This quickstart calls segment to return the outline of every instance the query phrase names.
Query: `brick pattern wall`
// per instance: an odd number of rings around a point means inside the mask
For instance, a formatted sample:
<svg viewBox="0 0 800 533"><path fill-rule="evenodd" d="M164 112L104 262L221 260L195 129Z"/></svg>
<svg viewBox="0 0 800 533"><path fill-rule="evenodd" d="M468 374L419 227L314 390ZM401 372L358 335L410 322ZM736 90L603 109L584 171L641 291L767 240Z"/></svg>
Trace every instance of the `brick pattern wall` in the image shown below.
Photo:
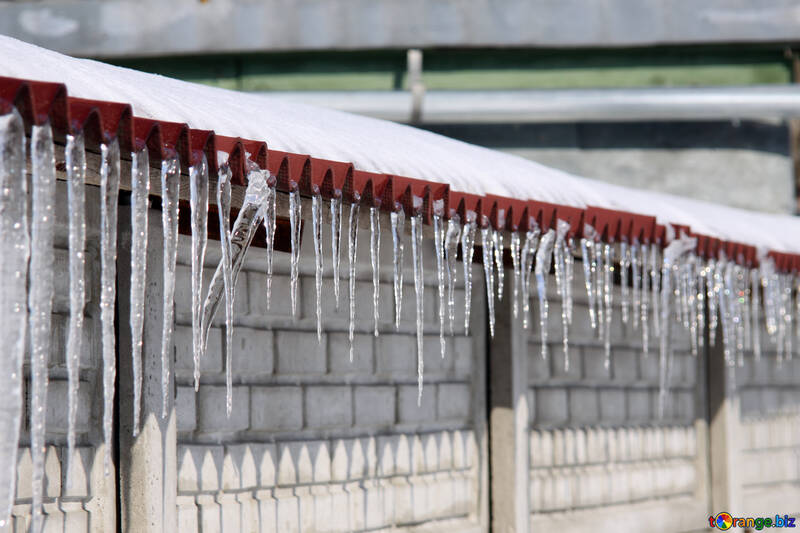
<svg viewBox="0 0 800 533"><path fill-rule="evenodd" d="M182 531L352 531L426 528L433 531L467 531L478 526L480 481L480 439L475 420L483 418L483 354L477 337L466 336L463 326L463 289L458 288L458 316L453 337L447 336L447 357L439 356L438 305L432 242L426 243L425 338L425 383L421 406L417 406L415 315L412 271L406 270L401 327L395 330L391 276L391 241L387 222L381 244L380 337L373 336L371 269L369 265L368 232L359 234L355 361L349 362L347 280L342 280L339 311L334 302L327 225L324 229L323 340L317 341L312 237L307 224L302 252L297 318L291 318L288 253L276 253L271 309L267 309L264 250L251 249L237 284L233 360L233 414L225 416L224 319L218 316L210 337L198 393L193 390L191 344L189 239L182 238L179 254L176 331L176 370L178 425L178 488L179 526ZM208 278L218 261L217 242L209 243ZM342 272L346 277L346 245L343 241ZM477 313L473 324L482 329L483 315ZM406 265L410 265L410 245L406 251Z"/></svg>
<svg viewBox="0 0 800 533"><path fill-rule="evenodd" d="M528 340L528 373L530 414L530 510L532 514L532 529L544 527L572 528L587 525L579 517L600 509L615 509L618 515L638 515L635 509L654 502L666 508L667 503L695 497L696 486L705 474L697 469L698 446L694 420L704 414L696 396L703 386L698 380L699 360L691 355L688 339L675 335L671 386L664 418L658 419L658 340L651 338L649 355L644 356L640 331L622 325L619 287L615 287L611 363L606 369L604 346L591 329L582 273L578 264L575 275L573 322L570 332L570 369L565 371L561 327L561 301L555 293L554 279L550 279L550 312L548 331L550 357L541 358L538 311L538 300L532 310L532 325ZM675 531L673 523L665 526L665 531ZM574 519L565 523L560 521L570 516ZM601 527L595 519L593 527Z"/></svg>
<svg viewBox="0 0 800 533"><path fill-rule="evenodd" d="M68 387L67 383L66 350L69 315L69 286L66 187L64 182L57 182L57 198L64 200L56 202L55 267L49 383L46 419L46 453L44 489L45 532L104 531L109 521L113 524L115 503L107 498L107 487L114 484L114 474L106 479L103 472L102 417L102 400L99 301L99 188L89 186L86 191L87 211L86 295L83 349L80 360L80 385L78 399L76 446L71 477L67 480ZM29 353L27 353L24 367L25 395L20 447L17 464L16 503L12 510L13 522L4 531L26 532L30 525L32 489L32 466L29 425L30 379Z"/></svg>

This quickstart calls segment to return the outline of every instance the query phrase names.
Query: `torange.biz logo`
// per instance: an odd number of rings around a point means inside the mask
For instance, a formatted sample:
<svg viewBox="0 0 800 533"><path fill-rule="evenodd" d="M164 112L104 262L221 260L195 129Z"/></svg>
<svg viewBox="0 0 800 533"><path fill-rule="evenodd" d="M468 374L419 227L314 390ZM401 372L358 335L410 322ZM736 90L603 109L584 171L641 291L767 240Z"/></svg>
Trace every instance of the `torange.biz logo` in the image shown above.
<svg viewBox="0 0 800 533"><path fill-rule="evenodd" d="M725 531L735 528L749 528L758 531L767 528L795 528L795 518L787 515L771 517L735 517L726 512L721 512L716 515L709 517L709 527Z"/></svg>

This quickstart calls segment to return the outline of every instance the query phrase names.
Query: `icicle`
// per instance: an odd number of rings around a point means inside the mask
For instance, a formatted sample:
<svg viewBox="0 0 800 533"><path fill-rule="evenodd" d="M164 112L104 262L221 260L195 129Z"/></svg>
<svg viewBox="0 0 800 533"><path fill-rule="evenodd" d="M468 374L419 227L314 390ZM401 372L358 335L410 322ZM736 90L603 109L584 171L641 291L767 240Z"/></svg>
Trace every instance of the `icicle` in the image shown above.
<svg viewBox="0 0 800 533"><path fill-rule="evenodd" d="M65 151L68 193L69 243L69 264L70 286L69 290L70 308L70 316L68 330L66 359L68 375L68 433L67 471L66 480L71 481L71 476L75 443L75 426L77 414L77 403L80 375L79 377L80 357L83 348L82 336L85 302L85 251L86 237L85 214L85 180L86 164L83 134L68 135Z"/></svg>
<svg viewBox="0 0 800 533"><path fill-rule="evenodd" d="M660 288L659 263L658 246L655 242L650 244L650 273L651 299L653 311L653 332L656 337L661 338L661 313L660 308L661 298L660 294L661 290Z"/></svg>
<svg viewBox="0 0 800 533"><path fill-rule="evenodd" d="M739 304L742 306L743 322L743 348L748 349L752 349L752 324L751 307L750 303L752 298L752 289L750 283L750 273L749 269L741 268L739 273L740 277L741 291L742 297Z"/></svg>
<svg viewBox="0 0 800 533"><path fill-rule="evenodd" d="M348 236L349 284L349 352L350 362L352 363L354 359L354 340L355 318L355 304L356 270L357 244L360 203L355 202L350 205Z"/></svg>
<svg viewBox="0 0 800 533"><path fill-rule="evenodd" d="M194 381L195 391L199 390L200 370L200 362L205 352L202 331L202 302L203 268L207 245L208 221L209 185L208 162L204 153L199 162L189 169L190 193L192 256L192 316Z"/></svg>
<svg viewBox="0 0 800 533"><path fill-rule="evenodd" d="M497 284L496 288L497 292L497 300L502 301L504 289L504 263L503 259L504 247L504 238L501 230L492 230L492 238L494 255ZM500 227L505 227L505 222L504 217L498 217Z"/></svg>
<svg viewBox="0 0 800 533"><path fill-rule="evenodd" d="M638 329L641 317L643 316L641 312L643 292L642 289L642 274L645 270L646 254L642 253L643 247L641 247L637 238L634 238L629 252L630 256L629 262L631 267L632 287L632 325L634 330Z"/></svg>
<svg viewBox="0 0 800 533"><path fill-rule="evenodd" d="M523 306L522 310L523 316L523 328L528 330L530 315L530 284L533 265L534 260L538 246L541 233L535 220L531 218L529 225L532 229L527 232L525 242L523 246L521 254L522 270L522 300Z"/></svg>
<svg viewBox="0 0 800 533"><path fill-rule="evenodd" d="M639 291L640 297L639 304L634 296L634 309L638 308L640 312L643 352L645 356L649 356L649 322L648 324L650 290L649 283L649 267L648 262L649 246L645 245L639 247L637 241L634 241L634 245L639 249L641 269L639 270L641 274L640 279L641 286ZM635 281L637 277L636 267L634 267L634 283L638 288L639 284ZM634 325L636 320L634 316Z"/></svg>
<svg viewBox="0 0 800 533"><path fill-rule="evenodd" d="M613 309L612 305L613 297L613 265L614 259L613 254L613 250L610 244L606 243L603 250L603 262L604 266L603 277L603 295L605 324L604 341L605 358L604 363L606 369L610 368L611 352L611 332Z"/></svg>
<svg viewBox="0 0 800 533"><path fill-rule="evenodd" d="M221 262L223 278L225 301L225 324L226 334L225 343L226 365L226 413L229 418L232 411L232 369L230 364L232 356L233 306L234 294L234 288L230 220L231 194L231 182L232 174L228 165L224 164L219 169L217 189L217 202L219 213L220 245L222 258ZM211 288L209 288L209 297L211 294Z"/></svg>
<svg viewBox="0 0 800 533"><path fill-rule="evenodd" d="M512 260L513 272L513 282L512 305L514 318L517 318L519 313L519 291L521 280L520 238L519 233L512 231L510 243L510 251Z"/></svg>
<svg viewBox="0 0 800 533"><path fill-rule="evenodd" d="M313 241L315 256L315 277L316 307L316 319L318 343L322 343L322 307L321 305L322 291L323 258L322 243L322 199L318 193L312 196L312 225Z"/></svg>
<svg viewBox="0 0 800 533"><path fill-rule="evenodd" d="M566 373L569 369L569 321L567 309L567 291L568 284L566 268L566 258L567 252L566 237L571 225L568 222L559 219L557 222L556 237L553 252L555 267L555 275L557 288L561 301L562 339L564 354L564 369Z"/></svg>
<svg viewBox="0 0 800 533"><path fill-rule="evenodd" d="M494 283L494 274L493 270L494 263L492 262L494 241L493 236L493 230L489 225L481 229L483 261L488 309L489 317L489 324L490 334L492 338L494 337L495 317L494 298L495 300Z"/></svg>
<svg viewBox="0 0 800 533"><path fill-rule="evenodd" d="M467 212L467 220L462 230L461 235L462 259L464 271L465 299L464 311L465 311L464 319L465 335L469 335L470 314L471 308L472 280L472 264L476 231L477 227L475 221L477 215L473 212Z"/></svg>
<svg viewBox="0 0 800 533"><path fill-rule="evenodd" d="M101 297L100 303L102 336L103 380L103 397L104 473L107 477L110 473L113 417L113 408L115 391L116 363L116 336L114 324L114 313L116 293L117 225L117 211L120 179L120 157L118 141L114 140L109 144L101 144L101 183L100 187L101 201Z"/></svg>
<svg viewBox="0 0 800 533"><path fill-rule="evenodd" d="M0 388L5 396L0 406L0 528L8 527L16 491L18 445L22 414L22 370L25 353L27 318L27 270L29 254L27 178L25 172L25 137L22 119L15 109L9 114L0 116L0 251L0 317L0 332L6 349L0 360Z"/></svg>
<svg viewBox="0 0 800 533"><path fill-rule="evenodd" d="M594 259L595 235L595 229L587 224L584 226L583 237L581 241L582 261L584 274L585 286L587 294L591 329L596 330L597 328L596 297L595 281L595 275L596 263Z"/></svg>
<svg viewBox="0 0 800 533"><path fill-rule="evenodd" d="M732 304L734 308L734 319L736 339L735 343L737 352L737 365L741 367L744 363L745 335L745 325L744 310L746 309L745 290L745 281L744 270L738 263L734 268L735 280L734 278L733 297Z"/></svg>
<svg viewBox="0 0 800 533"><path fill-rule="evenodd" d="M291 261L290 280L292 316L296 316L297 312L297 295L299 275L299 263L301 228L301 204L298 190L294 190L289 192L289 204L291 247Z"/></svg>
<svg viewBox="0 0 800 533"><path fill-rule="evenodd" d="M597 241L593 248L593 260L592 264L593 268L594 286L597 311L597 332L599 339L603 340L605 336L605 327L604 282L605 278L604 273L604 261L603 246L601 242Z"/></svg>
<svg viewBox="0 0 800 533"><path fill-rule="evenodd" d="M422 248L423 242L422 215L416 215L411 218L412 251L414 283L415 287L417 352L418 364L418 406L421 405L421 401L423 389L423 374L424 370L423 345L424 301L424 288Z"/></svg>
<svg viewBox="0 0 800 533"><path fill-rule="evenodd" d="M698 341L698 321L696 300L697 292L696 269L696 258L694 254L690 253L683 266L685 273L685 296L686 314L689 326L691 353L695 358L698 354L699 339Z"/></svg>
<svg viewBox="0 0 800 533"><path fill-rule="evenodd" d="M274 177L265 174L267 186L262 202L261 209L266 238L266 273L267 277L266 284L266 297L267 309L270 309L271 303L271 290L273 278L274 238L276 229L277 207L277 198L276 181ZM338 262L334 267L338 269Z"/></svg>
<svg viewBox="0 0 800 533"><path fill-rule="evenodd" d="M149 158L147 147L132 153L131 182L131 272L130 305L130 317L129 324L131 332L133 388L133 425L132 432L134 437L139 434L140 421L142 382L142 357L146 272L150 178L149 173Z"/></svg>
<svg viewBox="0 0 800 533"><path fill-rule="evenodd" d="M566 285L566 303L565 301L567 321L570 326L572 325L573 309L573 296L574 274L574 239L568 238L566 245L565 261Z"/></svg>
<svg viewBox="0 0 800 533"><path fill-rule="evenodd" d="M170 362L173 356L173 346L172 339L174 324L175 269L177 254L178 222L178 207L180 187L180 163L176 157L162 161L161 169L162 219L164 263L163 282L163 311L162 334L162 418L167 417L169 394L169 378Z"/></svg>
<svg viewBox="0 0 800 533"><path fill-rule="evenodd" d="M444 334L445 324L445 308L446 304L445 285L445 268L444 245L444 229L441 218L441 214L436 214L443 212L443 201L437 199L434 203L433 227L437 274L438 302L439 330L440 350L442 359L446 352L446 346Z"/></svg>
<svg viewBox="0 0 800 533"><path fill-rule="evenodd" d="M716 281L717 261L713 258L708 261L705 274L706 280L706 298L708 309L708 316L709 346L715 346L716 342L716 331L718 324L717 302L718 301Z"/></svg>
<svg viewBox="0 0 800 533"><path fill-rule="evenodd" d="M52 132L49 122L41 126L33 126L31 135L32 189L32 214L29 292L28 296L31 356L31 410L30 427L33 470L32 497L32 531L39 532L42 527L42 508L45 444L45 429L48 387L48 368L51 343L51 319L53 295L53 268L54 254L53 247L54 229L55 165Z"/></svg>
<svg viewBox="0 0 800 533"><path fill-rule="evenodd" d="M403 239L405 218L404 211L398 209L390 214L392 236L393 242L393 265L394 287L395 313L395 324L397 330L400 326L402 308L403 288L403 256L404 248Z"/></svg>
<svg viewBox="0 0 800 533"><path fill-rule="evenodd" d="M733 262L729 262L722 257L719 264L723 266L724 270L723 284L720 291L720 300L719 307L722 326L724 353L724 357L726 364L731 365L735 364L735 343L735 333L733 330L733 295L734 291L732 286L733 266Z"/></svg>
<svg viewBox="0 0 800 533"><path fill-rule="evenodd" d="M761 356L760 325L760 319L759 315L760 307L760 292L759 287L760 283L759 270L754 268L750 270L751 284L751 319L753 323L752 338L752 343L755 360L760 360Z"/></svg>
<svg viewBox="0 0 800 533"><path fill-rule="evenodd" d="M455 311L455 289L457 282L457 260L458 246L461 234L461 230L460 217L454 213L448 221L445 239L445 245L447 272L448 313L450 334L453 335L454 331Z"/></svg>
<svg viewBox="0 0 800 533"><path fill-rule="evenodd" d="M335 307L337 311L339 310L340 282L340 249L341 233L342 211L342 205L341 196L332 198L330 202L331 224L331 245L333 272Z"/></svg>
<svg viewBox="0 0 800 533"><path fill-rule="evenodd" d="M698 346L701 350L705 344L706 316L706 310L705 297L706 291L704 286L706 278L705 272L707 265L698 259L698 267L695 273L695 312L697 320L697 334Z"/></svg>
<svg viewBox="0 0 800 533"><path fill-rule="evenodd" d="M379 277L380 271L379 261L380 251L380 235L381 231L380 224L380 214L377 207L370 207L370 256L372 269L373 291L373 303L374 335L376 338L379 334L379 308L380 292L379 294L380 281Z"/></svg>
<svg viewBox="0 0 800 533"><path fill-rule="evenodd" d="M552 258L552 254L556 236L556 231L550 228L541 239L536 256L535 274L537 282L537 289L540 307L539 311L540 325L541 353L542 359L547 358L548 352L547 344L548 332L547 326L548 322L547 276L550 270Z"/></svg>
<svg viewBox="0 0 800 533"><path fill-rule="evenodd" d="M631 251L626 240L620 241L620 273L621 281L620 285L621 289L621 320L624 325L628 324L631 302L631 291L628 283L632 260L631 259Z"/></svg>

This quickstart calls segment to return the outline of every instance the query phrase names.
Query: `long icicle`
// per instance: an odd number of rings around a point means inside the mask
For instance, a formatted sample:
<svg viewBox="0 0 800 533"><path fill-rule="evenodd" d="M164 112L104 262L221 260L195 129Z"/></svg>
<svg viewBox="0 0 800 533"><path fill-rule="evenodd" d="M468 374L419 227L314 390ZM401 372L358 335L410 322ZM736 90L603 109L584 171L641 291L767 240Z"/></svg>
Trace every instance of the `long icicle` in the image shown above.
<svg viewBox="0 0 800 533"><path fill-rule="evenodd" d="M591 329L597 330L596 293L594 286L596 262L594 260L594 249L596 245L594 241L595 237L595 230L591 225L584 225L583 237L581 241L582 264L584 273L584 283L587 294L588 303Z"/></svg>
<svg viewBox="0 0 800 533"><path fill-rule="evenodd" d="M502 302L504 289L504 263L503 259L504 249L504 238L502 230L492 230L492 236L495 265L496 277L497 281L496 285L497 293L497 300ZM498 223L501 228L505 226L504 217L499 217Z"/></svg>
<svg viewBox="0 0 800 533"><path fill-rule="evenodd" d="M373 308L374 336L378 338L379 332L380 291L380 241L381 237L380 214L378 208L374 206L370 208L370 257L372 270L373 292Z"/></svg>
<svg viewBox="0 0 800 533"><path fill-rule="evenodd" d="M627 240L620 241L620 259L619 261L620 269L621 309L621 320L624 325L628 325L631 303L631 291L628 284L629 280L629 275L632 263L631 254L632 250L628 246Z"/></svg>
<svg viewBox="0 0 800 533"><path fill-rule="evenodd" d="M291 249L290 285L291 295L291 308L293 317L297 317L297 297L299 274L299 263L301 228L301 203L298 190L294 190L289 192L289 209L290 227Z"/></svg>
<svg viewBox="0 0 800 533"><path fill-rule="evenodd" d="M477 228L475 221L476 216L474 212L467 212L467 221L462 229L461 236L462 258L464 273L465 296L464 315L464 321L465 335L469 335L472 287L472 264L473 258L475 237Z"/></svg>
<svg viewBox="0 0 800 533"><path fill-rule="evenodd" d="M208 163L204 153L201 158L196 164L191 166L189 174L190 193L192 255L192 317L194 380L195 391L199 390L200 372L200 363L205 351L204 341L202 333L202 302L203 268L207 248L209 188L208 179Z"/></svg>
<svg viewBox="0 0 800 533"><path fill-rule="evenodd" d="M117 228L119 186L120 182L120 155L118 143L116 139L109 144L101 144L101 296L100 301L102 338L103 382L104 475L109 476L111 467L111 448L113 440L113 410L115 390L116 364L116 335L114 323L116 292Z"/></svg>
<svg viewBox="0 0 800 533"><path fill-rule="evenodd" d="M522 248L521 256L522 268L522 298L523 328L528 330L530 317L530 296L531 278L534 260L538 246L541 233L535 219L531 219L529 226L531 229L526 234L526 238Z"/></svg>
<svg viewBox="0 0 800 533"><path fill-rule="evenodd" d="M444 358L446 351L446 346L444 333L445 327L445 310L446 306L445 283L444 233L444 229L440 213L433 216L434 243L436 259L437 277L438 301L439 332L441 357ZM435 211L440 211L442 206L435 206ZM441 202L439 199L436 203Z"/></svg>
<svg viewBox="0 0 800 533"><path fill-rule="evenodd" d="M66 359L68 375L68 423L66 473L65 479L71 482L76 435L77 404L80 378L80 356L83 349L82 333L84 320L85 298L85 258L86 236L85 211L85 182L86 164L84 139L82 134L68 135L65 151L68 193L69 242L70 308L70 316L68 330Z"/></svg>
<svg viewBox="0 0 800 533"><path fill-rule="evenodd" d="M604 338L604 350L605 356L604 365L606 369L610 369L611 355L611 331L613 315L613 276L612 276L614 260L613 249L610 244L606 243L603 249L603 261L604 265L603 280L603 296L605 325Z"/></svg>
<svg viewBox="0 0 800 533"><path fill-rule="evenodd" d="M760 328L761 328L759 315L760 309L760 281L758 269L754 268L750 270L751 282L751 319L753 322L752 341L754 356L755 360L760 360L762 354L761 353Z"/></svg>
<svg viewBox="0 0 800 533"><path fill-rule="evenodd" d="M395 307L395 327L399 330L402 311L403 287L403 259L404 245L403 240L405 217L403 209L398 209L390 214L392 238L393 242L393 287Z"/></svg>
<svg viewBox="0 0 800 533"><path fill-rule="evenodd" d="M277 200L276 179L271 176L267 176L267 190L262 201L262 214L266 237L266 274L267 278L266 283L266 297L267 309L270 309L273 275L274 243L274 238L276 229L277 207Z"/></svg>
<svg viewBox="0 0 800 533"><path fill-rule="evenodd" d="M541 347L541 355L544 360L548 355L548 349L547 345L548 337L548 308L549 306L547 296L547 277L550 270L554 245L556 236L556 231L550 228L541 239L536 256L535 274L537 282L537 289L539 300L540 333Z"/></svg>
<svg viewBox="0 0 800 533"><path fill-rule="evenodd" d="M354 359L354 341L355 319L355 304L356 270L357 248L359 216L360 204L355 202L350 205L348 234L349 286L349 356L351 364Z"/></svg>
<svg viewBox="0 0 800 533"><path fill-rule="evenodd" d="M424 360L423 343L424 305L424 277L422 250L423 240L422 217L419 213L411 218L412 253L415 291L416 315L416 328L417 346L418 394L417 405L421 406L421 401L423 389Z"/></svg>
<svg viewBox="0 0 800 533"><path fill-rule="evenodd" d="M645 356L649 356L649 338L650 330L648 318L649 314L649 299L650 295L649 278L649 266L648 262L649 248L647 244L640 246L635 242L639 250L640 258L640 303L639 308L642 338L642 349Z"/></svg>
<svg viewBox="0 0 800 533"><path fill-rule="evenodd" d="M321 195L316 194L312 196L312 225L313 241L315 256L315 299L316 323L318 343L322 343L322 285L323 263L322 238L322 200Z"/></svg>
<svg viewBox="0 0 800 533"><path fill-rule="evenodd" d="M162 220L164 261L163 284L163 310L161 360L162 364L162 418L166 417L168 412L169 394L170 364L173 354L175 274L177 251L180 182L180 162L176 157L162 161L161 170Z"/></svg>
<svg viewBox="0 0 800 533"><path fill-rule="evenodd" d="M234 295L233 266L232 261L230 215L231 199L231 184L232 174L228 164L223 164L219 169L217 189L217 202L219 214L219 219L221 258L224 288L225 314L225 327L226 381L226 413L229 418L232 411L232 369L230 364L232 357L233 301Z"/></svg>
<svg viewBox="0 0 800 533"><path fill-rule="evenodd" d="M25 171L25 137L23 120L15 109L10 113L0 117L0 248L3 252L0 256L0 315L3 319L0 323L0 328L6 351L0 359L0 382L6 398L0 405L0 528L8 527L16 494L17 460L22 413L23 379L22 372L25 355L27 320L27 270L29 254L27 177Z"/></svg>
<svg viewBox="0 0 800 533"><path fill-rule="evenodd" d="M567 248L566 237L571 225L568 222L559 219L557 222L556 237L553 253L555 270L556 283L561 301L562 337L562 342L564 354L564 371L567 372L570 366L569 347L569 319L567 302L568 298L568 288L569 282L567 278L567 261L566 256L568 252Z"/></svg>
<svg viewBox="0 0 800 533"><path fill-rule="evenodd" d="M455 307L455 290L457 282L457 262L458 246L461 234L461 230L460 217L454 213L448 221L445 239L445 246L447 270L448 313L450 334L454 335Z"/></svg>
<svg viewBox="0 0 800 533"><path fill-rule="evenodd" d="M629 262L631 270L632 292L632 325L634 330L638 329L640 323L641 315L642 300L646 297L642 290L642 273L647 271L644 265L646 264L646 255L641 252L643 248L639 243L638 238L634 238L629 252L630 256Z"/></svg>
<svg viewBox="0 0 800 533"><path fill-rule="evenodd" d="M649 276L651 281L650 285L651 291L652 312L653 321L652 319L654 336L660 338L661 334L661 330L660 325L661 321L660 304L660 278L659 274L658 245L655 243L650 243L650 261L649 259L650 270Z"/></svg>
<svg viewBox="0 0 800 533"><path fill-rule="evenodd" d="M510 242L510 248L513 270L513 281L512 302L513 314L514 318L517 318L519 314L519 297L521 281L521 263L520 236L518 232L512 232Z"/></svg>
<svg viewBox="0 0 800 533"><path fill-rule="evenodd" d="M716 331L718 323L716 284L717 261L713 258L708 261L706 268L706 298L708 309L709 346L715 346L716 340Z"/></svg>
<svg viewBox="0 0 800 533"><path fill-rule="evenodd" d="M44 468L46 446L45 441L45 427L47 407L49 357L51 346L51 324L53 293L53 267L54 257L53 244L54 234L55 164L52 131L48 122L41 126L33 126L31 135L32 191L32 212L29 303L29 314L31 357L31 449L33 468L32 501L32 531L41 532L43 523L42 508Z"/></svg>
<svg viewBox="0 0 800 533"><path fill-rule="evenodd" d="M342 213L342 203L341 196L336 196L330 200L331 230L331 254L334 289L335 307L338 312L340 299L340 251L341 235Z"/></svg>
<svg viewBox="0 0 800 533"><path fill-rule="evenodd" d="M133 410L132 433L134 437L139 434L141 414L141 398L143 378L142 373L142 355L147 254L149 193L150 189L149 158L147 147L132 153L131 182L131 266L130 309L131 350L133 383Z"/></svg>
<svg viewBox="0 0 800 533"><path fill-rule="evenodd" d="M489 324L490 334L492 338L494 337L495 321L495 312L494 301L495 297L494 286L494 276L493 249L494 243L492 227L488 226L481 228L483 262L489 318Z"/></svg>
<svg viewBox="0 0 800 533"><path fill-rule="evenodd" d="M568 325L572 326L573 316L573 298L574 276L575 245L573 237L569 237L566 242L565 259L565 265L566 287L565 293L566 297L565 308Z"/></svg>

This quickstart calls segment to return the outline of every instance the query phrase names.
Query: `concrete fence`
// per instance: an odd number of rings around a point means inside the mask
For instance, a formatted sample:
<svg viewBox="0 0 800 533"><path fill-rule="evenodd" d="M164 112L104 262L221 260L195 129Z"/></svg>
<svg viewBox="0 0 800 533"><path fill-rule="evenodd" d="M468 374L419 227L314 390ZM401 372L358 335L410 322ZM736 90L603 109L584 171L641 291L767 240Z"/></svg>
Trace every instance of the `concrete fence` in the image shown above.
<svg viewBox="0 0 800 533"><path fill-rule="evenodd" d="M741 517L800 513L800 361L795 359L778 366L764 337L764 356L756 361L750 353L734 375L724 367L719 345L692 357L687 338L673 338L675 357L665 418L657 418L658 357L655 339L648 357L642 353L640 332L623 327L616 307L610 367L605 369L603 348L590 329L580 270L576 268L576 304L570 338L570 369L564 370L559 300L551 286L548 359L541 359L536 303L529 331L511 316L510 287L497 307L497 333L489 340L481 267L475 264L471 329L463 328L463 285L458 287L456 327L444 359L439 355L437 294L432 239L425 245L425 383L421 406L417 406L414 290L410 268L406 273L400 329L394 327L390 232L382 232L379 337L372 335L372 284L366 233L359 240L355 358L349 362L346 280L338 311L333 298L328 227L324 230L323 341L316 337L314 279L310 227L305 227L297 317L289 312L288 254L277 253L271 307L266 306L265 251L250 250L236 288L233 354L233 413L226 417L224 323L219 316L212 328L198 392L192 379L189 237L180 236L175 302L176 319L168 417L161 419L161 225L159 212L151 209L144 344L144 404L141 435L131 437L132 400L128 308L130 253L129 207L121 205L117 323L119 380L114 472L103 476L99 334L97 232L99 215L97 188L89 187L86 343L81 368L78 447L71 479L65 479L66 415L65 323L68 316L64 201L58 203L56 290L47 424L46 531L314 532L319 531L526 532L596 530L681 532L708 529L708 516L724 510ZM24 426L14 521L7 531L25 531L29 524L31 489L28 429ZM206 282L220 259L217 242L211 241L206 264ZM64 183L58 183L59 198L66 198Z"/></svg>

